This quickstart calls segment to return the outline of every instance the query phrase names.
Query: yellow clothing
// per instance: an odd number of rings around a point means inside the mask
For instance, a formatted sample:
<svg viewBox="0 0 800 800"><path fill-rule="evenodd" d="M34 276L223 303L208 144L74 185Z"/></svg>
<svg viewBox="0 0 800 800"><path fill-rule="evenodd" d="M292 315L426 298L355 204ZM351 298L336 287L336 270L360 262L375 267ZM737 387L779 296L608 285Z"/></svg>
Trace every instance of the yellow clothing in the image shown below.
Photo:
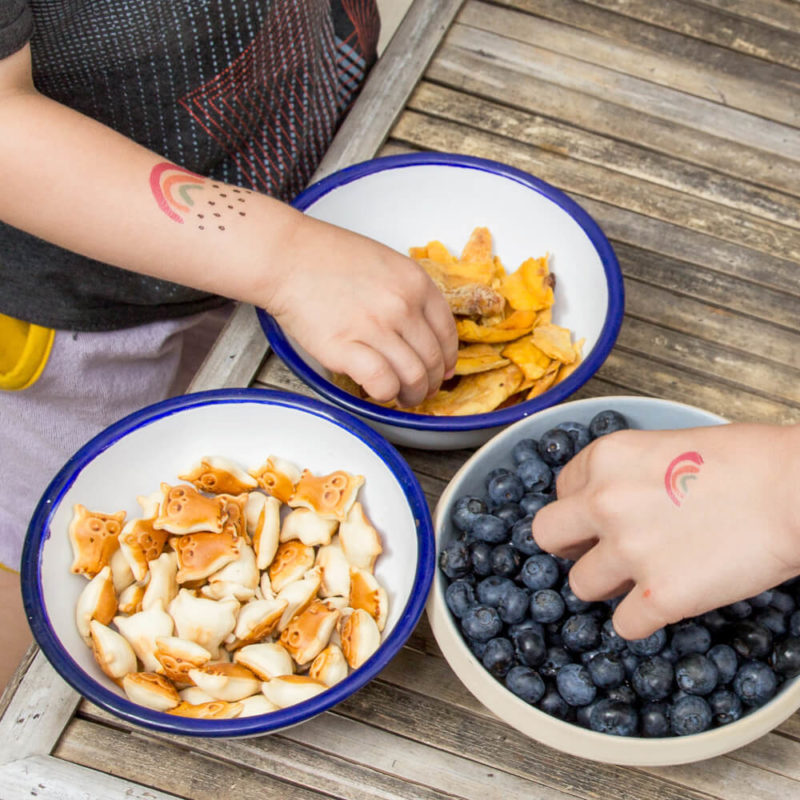
<svg viewBox="0 0 800 800"><path fill-rule="evenodd" d="M44 328L12 317L0 314L0 390L21 390L29 387L38 379L44 369L50 354L55 333L53 329Z"/></svg>

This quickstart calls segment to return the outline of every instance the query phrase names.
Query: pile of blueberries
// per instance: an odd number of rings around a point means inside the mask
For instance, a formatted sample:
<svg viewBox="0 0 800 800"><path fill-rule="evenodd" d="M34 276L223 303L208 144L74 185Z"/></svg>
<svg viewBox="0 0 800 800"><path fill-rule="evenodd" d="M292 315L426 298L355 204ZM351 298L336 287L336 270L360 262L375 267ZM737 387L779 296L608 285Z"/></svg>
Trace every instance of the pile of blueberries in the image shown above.
<svg viewBox="0 0 800 800"><path fill-rule="evenodd" d="M536 511L554 500L557 473L577 452L598 437L630 426L625 416L609 408L593 417L587 426L577 422L561 422L537 439L518 439L511 451L513 464L491 470L485 477L485 495L464 495L455 501L451 514L454 536L439 552L439 567L447 579L445 599L466 643L488 672L517 696L550 715L602 733L624 736L659 737L689 735L733 722L770 700L785 681L800 673L800 579L794 579L759 595L662 628L643 640L625 640L615 632L610 618L620 598L602 602L583 602L571 591L568 575L572 562L542 551L532 537L531 526Z"/></svg>

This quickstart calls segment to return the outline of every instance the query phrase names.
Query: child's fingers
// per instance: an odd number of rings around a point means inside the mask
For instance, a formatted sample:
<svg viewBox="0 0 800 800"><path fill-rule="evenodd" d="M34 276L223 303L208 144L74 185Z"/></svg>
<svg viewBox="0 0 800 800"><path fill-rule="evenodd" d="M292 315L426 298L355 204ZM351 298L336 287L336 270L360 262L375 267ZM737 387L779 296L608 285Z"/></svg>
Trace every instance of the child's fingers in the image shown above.
<svg viewBox="0 0 800 800"><path fill-rule="evenodd" d="M640 639L648 637L657 630L674 620L668 619L660 609L661 605L648 589L643 589L637 584L628 592L616 608L612 618L613 627L620 636L626 639Z"/></svg>
<svg viewBox="0 0 800 800"><path fill-rule="evenodd" d="M438 341L442 353L444 366L444 374L449 375L454 369L457 361L458 337L454 318L449 306L439 291L435 289L434 293L430 295L424 307L425 317Z"/></svg>
<svg viewBox="0 0 800 800"><path fill-rule="evenodd" d="M579 495L572 495L551 503L538 510L534 517L532 525L532 535L538 546L547 552L560 556L572 559L578 558L590 548L596 540L598 532L586 513L585 505L578 499Z"/></svg>
<svg viewBox="0 0 800 800"><path fill-rule="evenodd" d="M445 372L445 363L441 345L434 331L423 316L421 319L409 320L402 330L402 337L422 363L427 372L427 389L426 396L437 390L441 383Z"/></svg>
<svg viewBox="0 0 800 800"><path fill-rule="evenodd" d="M633 584L629 571L620 559L615 557L602 541L590 548L580 557L572 567L569 574L569 580L572 590L580 599L588 601L598 601L607 600L618 596L629 589Z"/></svg>
<svg viewBox="0 0 800 800"><path fill-rule="evenodd" d="M389 402L397 397L400 390L400 381L388 360L372 347L359 342L351 342L347 346L343 346L337 358L336 365L329 367L335 372L346 373L367 392L370 397L379 402Z"/></svg>
<svg viewBox="0 0 800 800"><path fill-rule="evenodd" d="M376 331L373 338L369 343L388 363L399 384L396 399L401 406L410 407L417 405L428 395L429 385L428 370L417 351L400 334L390 331Z"/></svg>

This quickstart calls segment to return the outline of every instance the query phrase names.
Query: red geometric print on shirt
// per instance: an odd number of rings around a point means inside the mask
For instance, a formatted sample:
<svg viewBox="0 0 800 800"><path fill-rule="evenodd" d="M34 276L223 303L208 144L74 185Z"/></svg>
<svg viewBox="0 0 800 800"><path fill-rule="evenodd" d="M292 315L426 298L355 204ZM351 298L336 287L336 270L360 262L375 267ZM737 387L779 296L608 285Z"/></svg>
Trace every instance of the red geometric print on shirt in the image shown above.
<svg viewBox="0 0 800 800"><path fill-rule="evenodd" d="M289 200L304 188L326 149L338 122L336 44L330 16L319 3L293 2L294 11L271 12L259 32L238 58L214 78L180 99L180 103L203 129L232 157L243 180L253 188Z"/></svg>

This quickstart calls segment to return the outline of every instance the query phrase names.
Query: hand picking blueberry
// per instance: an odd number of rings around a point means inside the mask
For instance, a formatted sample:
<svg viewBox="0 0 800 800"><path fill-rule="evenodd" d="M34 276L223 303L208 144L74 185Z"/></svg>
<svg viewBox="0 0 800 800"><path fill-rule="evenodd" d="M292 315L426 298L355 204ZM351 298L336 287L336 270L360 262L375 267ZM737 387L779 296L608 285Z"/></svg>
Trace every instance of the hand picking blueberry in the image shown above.
<svg viewBox="0 0 800 800"><path fill-rule="evenodd" d="M594 439L630 427L627 418L610 408L585 423L566 421L558 424L537 439L523 438L513 444L506 463L496 465L481 479L486 491L455 499L450 516L453 538L439 549L439 567L446 580L445 602L467 645L491 675L521 700L554 717L608 735L653 738L690 735L736 722L773 698L785 682L800 674L800 578L730 605L666 626L645 639L625 640L614 631L611 616L621 597L602 602L585 602L572 593L568 577L572 562L543 552L531 535L534 514L555 498L555 474Z"/></svg>

